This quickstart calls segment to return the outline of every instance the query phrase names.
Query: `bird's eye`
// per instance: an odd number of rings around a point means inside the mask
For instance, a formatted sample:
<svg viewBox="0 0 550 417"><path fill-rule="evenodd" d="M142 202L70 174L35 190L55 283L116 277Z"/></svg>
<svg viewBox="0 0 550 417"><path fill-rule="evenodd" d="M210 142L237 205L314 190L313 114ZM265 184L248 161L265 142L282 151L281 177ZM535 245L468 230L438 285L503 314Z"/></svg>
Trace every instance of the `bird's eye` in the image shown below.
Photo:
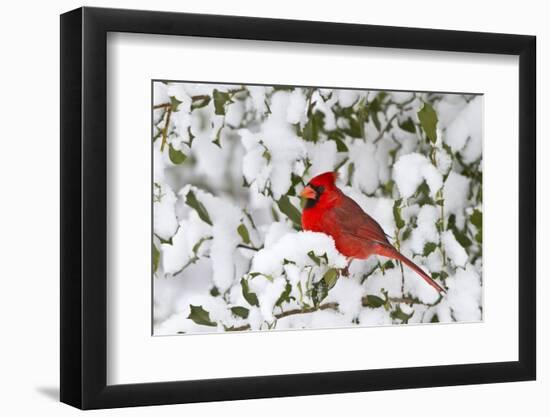
<svg viewBox="0 0 550 417"><path fill-rule="evenodd" d="M318 193L319 194L323 193L325 189L323 186L320 186L316 188L316 190Z"/></svg>

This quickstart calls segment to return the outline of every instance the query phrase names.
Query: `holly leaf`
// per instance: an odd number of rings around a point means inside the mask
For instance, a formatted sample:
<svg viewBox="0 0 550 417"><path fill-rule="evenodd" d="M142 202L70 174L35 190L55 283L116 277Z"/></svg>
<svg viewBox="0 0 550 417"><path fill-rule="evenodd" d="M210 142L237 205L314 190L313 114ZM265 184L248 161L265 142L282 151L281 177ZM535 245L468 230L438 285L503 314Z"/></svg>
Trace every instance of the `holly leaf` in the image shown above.
<svg viewBox="0 0 550 417"><path fill-rule="evenodd" d="M155 272L157 271L160 259L160 252L157 248L156 245L153 244L153 271Z"/></svg>
<svg viewBox="0 0 550 417"><path fill-rule="evenodd" d="M198 306L190 305L191 310L189 316L186 318L190 319L197 324L202 325L214 327L217 323L212 322L210 318L209 312L203 309L202 306Z"/></svg>
<svg viewBox="0 0 550 417"><path fill-rule="evenodd" d="M292 204L287 196L283 195L277 202L278 207L280 211L286 215L295 225L300 226L301 224L301 215L299 210L294 206Z"/></svg>
<svg viewBox="0 0 550 417"><path fill-rule="evenodd" d="M169 157L172 163L173 163L177 165L182 164L187 158L187 156L181 151L176 149L171 145L173 144L169 144Z"/></svg>
<svg viewBox="0 0 550 417"><path fill-rule="evenodd" d="M242 240L245 244L249 244L251 242L248 230L244 224L240 224L237 229L237 231L240 236Z"/></svg>
<svg viewBox="0 0 550 417"><path fill-rule="evenodd" d="M254 292L251 292L248 283L245 279L242 279L241 282L242 292L243 296L248 303L253 306L259 306L259 302L257 296Z"/></svg>
<svg viewBox="0 0 550 417"><path fill-rule="evenodd" d="M285 287L285 288L278 299L275 305L280 307L282 303L286 301L287 302L289 302L292 297L290 297L290 295L292 288L291 284L287 281Z"/></svg>
<svg viewBox="0 0 550 417"><path fill-rule="evenodd" d="M211 99L211 97L206 95L207 96L198 96L192 97L191 111L192 110L193 110L201 108L206 106L210 103Z"/></svg>
<svg viewBox="0 0 550 417"><path fill-rule="evenodd" d="M327 270L322 279L324 280L329 290L336 284L339 274L338 275L338 270L334 268L330 268L332 269Z"/></svg>
<svg viewBox="0 0 550 417"><path fill-rule="evenodd" d="M402 324L407 324L409 319L414 315L414 311L410 314L406 314L401 308L398 304L396 309L390 313L391 318L401 320Z"/></svg>
<svg viewBox="0 0 550 417"><path fill-rule="evenodd" d="M483 229L482 228L482 213L478 210L476 208L470 217L470 219L471 223L479 230Z"/></svg>
<svg viewBox="0 0 550 417"><path fill-rule="evenodd" d="M426 257L430 255L437 247L437 245L433 242L427 242L424 246L423 252L423 256Z"/></svg>
<svg viewBox="0 0 550 417"><path fill-rule="evenodd" d="M179 105L183 102L179 100L174 96L170 96L170 107L172 112L177 112L178 110Z"/></svg>
<svg viewBox="0 0 550 417"><path fill-rule="evenodd" d="M367 295L366 297L367 301L366 306L372 308L377 308L381 307L385 304L385 300L377 296L373 295Z"/></svg>
<svg viewBox="0 0 550 417"><path fill-rule="evenodd" d="M401 215L401 208L400 206L402 201L403 200L399 199L394 202L393 209L393 214L395 223L397 228L400 229L404 227L405 223Z"/></svg>
<svg viewBox="0 0 550 417"><path fill-rule="evenodd" d="M313 251L309 251L307 254L310 259L312 259L317 266L320 266L321 262L319 257L315 255L314 251L312 250Z"/></svg>
<svg viewBox="0 0 550 417"><path fill-rule="evenodd" d="M403 122L398 124L401 129L407 132L411 133L415 133L416 131L415 125L412 119L410 118L409 118Z"/></svg>
<svg viewBox="0 0 550 417"><path fill-rule="evenodd" d="M226 92L222 92L218 90L214 89L213 93L215 112L216 115L225 115L225 104L231 100L230 94Z"/></svg>
<svg viewBox="0 0 550 417"><path fill-rule="evenodd" d="M193 191L190 190L187 194L186 199L186 204L194 209L202 220L208 224L212 226L213 224L206 209L200 201L196 197Z"/></svg>
<svg viewBox="0 0 550 417"><path fill-rule="evenodd" d="M235 315L244 319L248 318L249 314L249 309L246 308L241 306L233 306L235 307L231 307L231 312Z"/></svg>
<svg viewBox="0 0 550 417"><path fill-rule="evenodd" d="M417 115L420 122L421 126L425 133L428 139L433 143L435 143L437 139L437 134L436 129L438 121L437 115L430 103L424 103L423 107L418 111Z"/></svg>

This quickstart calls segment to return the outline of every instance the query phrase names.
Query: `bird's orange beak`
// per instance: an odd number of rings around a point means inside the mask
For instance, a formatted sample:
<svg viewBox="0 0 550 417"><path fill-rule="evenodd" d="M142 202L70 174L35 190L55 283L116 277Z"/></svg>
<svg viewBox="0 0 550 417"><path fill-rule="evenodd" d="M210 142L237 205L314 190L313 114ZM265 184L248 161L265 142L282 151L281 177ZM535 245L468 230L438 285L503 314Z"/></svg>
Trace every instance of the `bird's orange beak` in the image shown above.
<svg viewBox="0 0 550 417"><path fill-rule="evenodd" d="M306 186L302 191L300 194L300 197L307 199L315 199L317 195L316 191L311 187L310 186Z"/></svg>

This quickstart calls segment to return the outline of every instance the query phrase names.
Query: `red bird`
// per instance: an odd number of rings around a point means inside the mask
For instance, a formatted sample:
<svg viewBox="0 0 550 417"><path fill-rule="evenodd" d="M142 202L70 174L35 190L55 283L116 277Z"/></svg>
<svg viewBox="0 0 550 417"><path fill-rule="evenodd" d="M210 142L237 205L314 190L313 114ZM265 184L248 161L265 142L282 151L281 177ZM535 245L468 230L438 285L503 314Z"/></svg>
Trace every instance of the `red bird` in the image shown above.
<svg viewBox="0 0 550 417"><path fill-rule="evenodd" d="M326 172L315 177L308 183L301 193L301 197L305 198L306 202L302 215L302 226L304 230L326 233L334 239L336 247L341 254L352 259L365 259L374 254L401 261L416 272L430 285L442 294L446 291L417 265L403 255L389 243L386 235L381 227L373 218L363 211L357 203L342 192L335 184L337 174L333 172Z"/></svg>

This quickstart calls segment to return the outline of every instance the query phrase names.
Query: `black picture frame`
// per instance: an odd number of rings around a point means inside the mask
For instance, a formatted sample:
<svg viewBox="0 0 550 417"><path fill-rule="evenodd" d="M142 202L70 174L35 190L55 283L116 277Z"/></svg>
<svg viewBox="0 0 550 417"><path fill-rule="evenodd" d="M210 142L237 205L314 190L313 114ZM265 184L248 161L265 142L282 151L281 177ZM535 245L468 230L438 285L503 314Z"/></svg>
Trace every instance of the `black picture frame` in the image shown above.
<svg viewBox="0 0 550 417"><path fill-rule="evenodd" d="M88 409L336 393L532 380L536 378L536 54L536 38L532 36L288 20L96 8L85 7L61 15L61 325L61 401L79 408ZM107 386L107 311L107 182L106 99L107 95L106 42L108 32L119 32L327 44L514 55L519 57L519 293L519 361L506 362L264 376Z"/></svg>

